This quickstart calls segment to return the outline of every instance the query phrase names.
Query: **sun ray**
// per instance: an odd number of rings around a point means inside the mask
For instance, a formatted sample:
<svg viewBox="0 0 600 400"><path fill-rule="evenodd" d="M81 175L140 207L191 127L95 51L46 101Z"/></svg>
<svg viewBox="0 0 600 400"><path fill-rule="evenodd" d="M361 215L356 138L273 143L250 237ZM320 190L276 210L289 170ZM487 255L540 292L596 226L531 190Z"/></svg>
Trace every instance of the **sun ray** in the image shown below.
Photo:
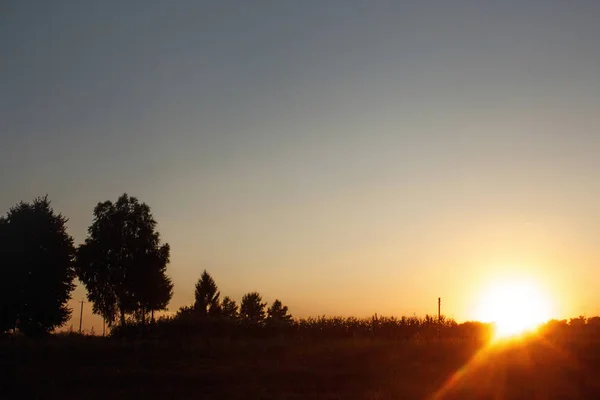
<svg viewBox="0 0 600 400"><path fill-rule="evenodd" d="M442 400L447 394L451 392L463 382L468 380L470 375L485 365L493 348L490 344L486 344L481 348L461 367L453 373L435 393L431 396L430 400Z"/></svg>

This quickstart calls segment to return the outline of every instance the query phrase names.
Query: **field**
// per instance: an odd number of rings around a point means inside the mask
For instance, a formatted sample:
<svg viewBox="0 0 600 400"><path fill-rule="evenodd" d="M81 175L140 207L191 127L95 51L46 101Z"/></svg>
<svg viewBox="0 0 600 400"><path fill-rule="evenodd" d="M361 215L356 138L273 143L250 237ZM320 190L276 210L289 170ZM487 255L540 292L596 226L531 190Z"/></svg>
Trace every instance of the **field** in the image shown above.
<svg viewBox="0 0 600 400"><path fill-rule="evenodd" d="M133 398L156 399L444 399L600 399L600 343L592 341L550 341L539 338L487 347L470 340L428 340L388 341L377 339L311 340L300 339L202 340L193 342L161 341L131 341L94 337L55 336L44 340L4 339L0 343L0 364L3 374L0 398L75 399L118 399Z"/></svg>

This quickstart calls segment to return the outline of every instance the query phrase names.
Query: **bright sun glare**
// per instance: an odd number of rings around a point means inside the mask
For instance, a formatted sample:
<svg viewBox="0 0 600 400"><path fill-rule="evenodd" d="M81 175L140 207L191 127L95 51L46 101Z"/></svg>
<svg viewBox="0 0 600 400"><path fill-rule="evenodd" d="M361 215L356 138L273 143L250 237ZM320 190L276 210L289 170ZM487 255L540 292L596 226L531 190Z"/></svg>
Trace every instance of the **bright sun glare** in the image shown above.
<svg viewBox="0 0 600 400"><path fill-rule="evenodd" d="M480 304L479 316L481 320L495 323L496 327L496 337L500 338L517 335L527 331L535 329L537 326L551 318L551 306L549 301L540 291L535 285L529 282L507 282L509 283L496 284L485 293Z"/></svg>

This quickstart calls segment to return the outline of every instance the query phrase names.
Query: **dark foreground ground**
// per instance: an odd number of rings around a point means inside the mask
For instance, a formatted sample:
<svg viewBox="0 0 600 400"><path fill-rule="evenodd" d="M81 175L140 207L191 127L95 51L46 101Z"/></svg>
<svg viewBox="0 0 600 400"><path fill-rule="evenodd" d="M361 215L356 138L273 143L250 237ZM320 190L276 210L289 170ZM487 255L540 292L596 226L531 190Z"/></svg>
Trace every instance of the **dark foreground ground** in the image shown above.
<svg viewBox="0 0 600 400"><path fill-rule="evenodd" d="M600 399L600 343L550 343L542 339L484 348L471 341L385 342L375 340L313 341L258 340L245 342L217 341L188 343L134 342L94 338L55 337L41 341L3 339L0 343L0 399L133 399L471 399Z"/></svg>

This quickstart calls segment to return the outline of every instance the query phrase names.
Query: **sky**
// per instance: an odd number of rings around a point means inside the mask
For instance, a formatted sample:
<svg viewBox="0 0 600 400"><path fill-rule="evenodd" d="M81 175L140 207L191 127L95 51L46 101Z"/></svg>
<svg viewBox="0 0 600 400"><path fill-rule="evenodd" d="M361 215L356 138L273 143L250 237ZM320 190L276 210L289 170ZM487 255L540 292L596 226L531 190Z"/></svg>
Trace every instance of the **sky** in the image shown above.
<svg viewBox="0 0 600 400"><path fill-rule="evenodd" d="M600 314L598 225L600 218L600 5L596 0L466 1L168 1L8 1L0 3L0 214L19 201L47 194L55 210L69 217L68 227L77 244L84 242L95 204L129 193L150 205L163 240L172 246L168 271L176 287L170 311L193 302L194 283L205 268L213 275L221 291L239 301L245 292L258 290L268 302L279 297L294 315L420 315L437 313L437 298L442 297L442 312L459 320L471 319L482 292L497 279L533 279L552 299L555 317ZM84 328L102 329L87 302L84 306ZM77 328L84 288L78 287L71 303Z"/></svg>

